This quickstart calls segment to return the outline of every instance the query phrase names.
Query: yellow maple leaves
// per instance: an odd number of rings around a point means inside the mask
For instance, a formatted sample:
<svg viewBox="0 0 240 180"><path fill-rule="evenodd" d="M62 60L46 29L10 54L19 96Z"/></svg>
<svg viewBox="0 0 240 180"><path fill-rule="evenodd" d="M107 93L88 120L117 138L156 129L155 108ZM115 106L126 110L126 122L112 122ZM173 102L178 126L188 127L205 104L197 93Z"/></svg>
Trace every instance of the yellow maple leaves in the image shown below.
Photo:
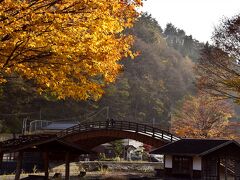
<svg viewBox="0 0 240 180"><path fill-rule="evenodd" d="M38 86L40 92L47 91L54 92L60 98L65 98L69 97L81 100L92 98L97 99L102 96L104 86L109 82L113 82L121 67L117 62L125 56L136 56L130 49L134 38L123 34L124 29L132 27L134 21L138 16L136 8L141 5L141 1L109 0L39 0L29 1L5 0L0 2L0 76L0 82L4 82L4 74L18 73L21 76L29 79L33 79Z"/></svg>

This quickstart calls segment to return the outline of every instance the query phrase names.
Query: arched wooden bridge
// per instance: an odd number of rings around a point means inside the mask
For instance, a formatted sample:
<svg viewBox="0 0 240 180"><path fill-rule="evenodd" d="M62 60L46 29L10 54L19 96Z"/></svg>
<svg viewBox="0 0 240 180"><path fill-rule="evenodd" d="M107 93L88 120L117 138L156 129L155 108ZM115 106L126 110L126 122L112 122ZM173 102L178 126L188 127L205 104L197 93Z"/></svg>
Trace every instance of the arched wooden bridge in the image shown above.
<svg viewBox="0 0 240 180"><path fill-rule="evenodd" d="M135 122L125 121L116 121L112 122L104 121L96 121L92 122L86 122L69 128L57 133L57 137L65 140L69 142L73 142L87 149L90 149L98 145L115 140L122 139L132 139L157 147L161 146L165 144L179 140L180 138L164 130L148 125Z"/></svg>
<svg viewBox="0 0 240 180"><path fill-rule="evenodd" d="M84 149L88 150L101 144L115 140L122 139L132 139L157 147L161 146L165 144L179 140L180 138L164 130L148 125L135 122L125 121L116 121L113 123L106 121L94 121L90 122L79 123L79 124L61 131L55 134L41 134L27 135L23 135L18 138L12 139L5 141L1 142L0 151L9 151L16 150L23 147L28 146L33 146L47 142L50 142L55 140L59 140L68 142L73 143Z"/></svg>

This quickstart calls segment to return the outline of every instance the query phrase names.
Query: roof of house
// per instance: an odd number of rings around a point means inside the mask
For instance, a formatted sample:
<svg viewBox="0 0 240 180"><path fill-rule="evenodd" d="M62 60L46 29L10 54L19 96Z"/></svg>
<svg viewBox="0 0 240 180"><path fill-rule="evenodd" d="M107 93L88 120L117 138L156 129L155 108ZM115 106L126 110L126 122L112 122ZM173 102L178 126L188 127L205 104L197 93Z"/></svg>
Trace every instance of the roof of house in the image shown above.
<svg viewBox="0 0 240 180"><path fill-rule="evenodd" d="M232 143L236 144L239 148L240 146L237 142L236 142L232 140L222 140L204 139L182 139L175 142L168 144L164 146L151 151L151 154L163 154L180 155L184 155L193 156L197 155L198 156L202 156L214 151L218 149L228 145Z"/></svg>
<svg viewBox="0 0 240 180"><path fill-rule="evenodd" d="M50 124L45 127L44 127L41 129L48 130L61 130L69 128L78 124L79 123L73 122L54 122Z"/></svg>

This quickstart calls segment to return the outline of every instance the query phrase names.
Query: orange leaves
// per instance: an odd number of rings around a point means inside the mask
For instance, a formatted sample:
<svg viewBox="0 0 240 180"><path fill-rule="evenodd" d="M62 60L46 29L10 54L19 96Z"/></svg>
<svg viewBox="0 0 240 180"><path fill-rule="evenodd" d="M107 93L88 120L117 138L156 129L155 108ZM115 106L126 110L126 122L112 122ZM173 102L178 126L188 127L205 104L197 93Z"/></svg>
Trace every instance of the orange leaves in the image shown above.
<svg viewBox="0 0 240 180"><path fill-rule="evenodd" d="M205 94L199 94L195 97L190 97L187 99L185 99L181 106L175 113L173 117L172 124L172 130L177 134L182 137L197 138L220 138L229 137L230 135L228 130L229 126L229 120L233 115L233 111L231 106L227 102L214 99L214 98L209 95Z"/></svg>
<svg viewBox="0 0 240 180"><path fill-rule="evenodd" d="M118 63L122 58L129 55L133 58L137 55L130 50L134 38L123 34L124 28L131 27L138 14L135 8L140 5L140 1L133 1L128 4L113 0L94 0L90 1L80 0L62 0L60 4L58 1L50 0L22 1L6 0L0 3L0 13L1 17L0 26L0 43L1 54L0 59L1 72L10 74L16 72L20 75L26 78L35 80L39 88L39 92L47 91L52 92L60 98L73 98L83 100L90 98L98 99L103 93L102 88L108 83L114 81L121 67Z"/></svg>

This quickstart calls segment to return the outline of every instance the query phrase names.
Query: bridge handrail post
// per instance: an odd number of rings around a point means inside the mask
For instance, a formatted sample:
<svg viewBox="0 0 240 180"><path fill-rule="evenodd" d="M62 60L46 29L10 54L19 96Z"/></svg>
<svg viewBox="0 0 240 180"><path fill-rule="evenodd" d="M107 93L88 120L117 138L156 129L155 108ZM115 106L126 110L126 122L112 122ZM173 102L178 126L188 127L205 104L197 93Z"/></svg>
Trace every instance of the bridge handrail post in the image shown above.
<svg viewBox="0 0 240 180"><path fill-rule="evenodd" d="M57 132L57 137L62 137L63 132L62 131L58 133Z"/></svg>
<svg viewBox="0 0 240 180"><path fill-rule="evenodd" d="M152 136L154 139L155 135L155 130L156 129L152 128L152 134L153 132Z"/></svg>
<svg viewBox="0 0 240 180"><path fill-rule="evenodd" d="M138 132L138 123L136 123L136 132Z"/></svg>
<svg viewBox="0 0 240 180"><path fill-rule="evenodd" d="M105 122L105 129L108 129L109 125L109 121L107 119Z"/></svg>
<svg viewBox="0 0 240 180"><path fill-rule="evenodd" d="M173 142L173 135L171 133L171 142Z"/></svg>
<svg viewBox="0 0 240 180"><path fill-rule="evenodd" d="M88 122L84 125L86 130L86 131L90 129L90 127L88 126L90 126Z"/></svg>

